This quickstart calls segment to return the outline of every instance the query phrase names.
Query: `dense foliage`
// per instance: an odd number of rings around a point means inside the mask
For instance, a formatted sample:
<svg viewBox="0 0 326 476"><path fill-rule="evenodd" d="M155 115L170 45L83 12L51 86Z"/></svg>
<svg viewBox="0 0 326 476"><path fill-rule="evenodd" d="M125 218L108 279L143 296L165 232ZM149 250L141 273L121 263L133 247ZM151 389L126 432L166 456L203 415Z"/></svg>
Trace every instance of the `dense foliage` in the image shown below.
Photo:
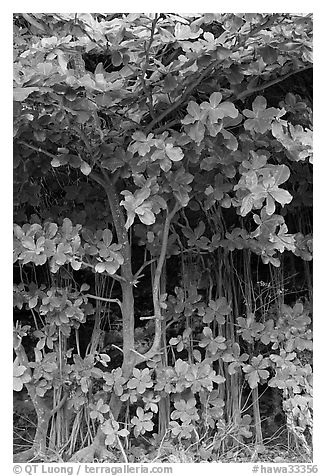
<svg viewBox="0 0 326 476"><path fill-rule="evenodd" d="M31 447L16 456L16 460L47 459L50 454L71 461L151 459L147 447L160 448L156 458L162 462L175 443L186 452L195 448L201 460L214 461L227 454L234 458L243 450L250 458L263 452L269 438L286 431L293 445L309 458L312 426L312 324L311 320L312 198L312 15L296 14L23 14L14 14L14 304L14 390L26 390L38 417ZM271 396L268 409L264 411L264 394Z"/></svg>

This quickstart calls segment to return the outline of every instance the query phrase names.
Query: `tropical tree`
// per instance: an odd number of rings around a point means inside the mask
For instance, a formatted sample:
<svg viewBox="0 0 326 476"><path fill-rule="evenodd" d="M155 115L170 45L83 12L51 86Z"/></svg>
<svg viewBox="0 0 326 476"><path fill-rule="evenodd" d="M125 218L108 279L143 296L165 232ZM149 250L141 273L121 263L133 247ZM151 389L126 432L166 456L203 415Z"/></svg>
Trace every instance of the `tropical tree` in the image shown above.
<svg viewBox="0 0 326 476"><path fill-rule="evenodd" d="M311 368L301 355L311 351L309 305L289 304L284 299L284 277L288 264L295 272L298 266L311 296L311 243L312 123L309 87L312 64L312 17L308 14L14 14L14 255L17 277L14 288L14 305L20 310L27 309L30 322L17 321L14 330L14 374L16 391L26 388L37 413L37 427L32 448L16 457L22 461L61 447L72 461L92 461L94 457L109 458L108 445L117 445L126 459L122 438L139 437L157 426L158 438L167 433L180 440L205 438L222 425L233 424L238 439L251 436L248 420L242 419L241 384L247 382L252 394L255 442L260 449L263 442L259 403L259 386L265 382L282 390L290 429L302 428L300 444L307 446L302 432L311 427ZM122 422L120 409L128 407L131 418ZM143 293L151 300L138 313ZM112 341L108 352L104 351L106 337ZM268 286L258 279L267 276Z"/></svg>

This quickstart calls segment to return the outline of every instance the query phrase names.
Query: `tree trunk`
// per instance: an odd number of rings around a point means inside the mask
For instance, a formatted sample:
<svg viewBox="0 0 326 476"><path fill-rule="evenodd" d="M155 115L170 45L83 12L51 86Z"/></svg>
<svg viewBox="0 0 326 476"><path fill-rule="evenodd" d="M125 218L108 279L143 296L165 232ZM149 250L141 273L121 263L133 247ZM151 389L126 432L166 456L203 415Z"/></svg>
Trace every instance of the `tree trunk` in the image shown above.
<svg viewBox="0 0 326 476"><path fill-rule="evenodd" d="M125 227L125 222L123 212L119 203L119 199L113 183L108 176L104 173L104 179L93 173L91 177L103 186L107 195L118 241L121 246L121 251L124 261L121 267L121 280L122 300L121 309L123 325L122 333L123 335L123 355L122 372L124 377L128 379L131 375L137 359L134 350L134 306L133 283L133 276L131 262L131 247L129 242L128 233ZM110 453L106 450L105 443L105 435L99 426L96 435L92 444L78 451L71 457L70 462L92 462L96 456L100 459L110 457ZM122 401L113 391L110 400L110 409L115 420L118 420L122 406Z"/></svg>
<svg viewBox="0 0 326 476"><path fill-rule="evenodd" d="M119 244L121 245L121 253L124 259L121 269L121 277L122 303L121 307L123 326L123 355L122 372L124 377L129 379L135 366L141 362L153 357L158 351L160 346L162 333L161 328L162 320L160 302L159 303L160 280L166 254L170 223L173 217L179 208L177 201L172 211L166 215L163 232L161 251L155 273L153 285L153 296L155 327L155 333L153 345L149 351L143 357L136 354L134 347L134 312L133 277L131 262L131 246L129 242L128 233L125 227L125 221L123 211L119 203L119 199L113 183L104 170L102 178L93 173L91 177L103 186L106 192ZM89 462L93 461L95 454L99 457L105 457L108 453L105 447L105 436L99 426L95 439L91 445L75 453L69 461L72 462ZM122 406L122 401L113 391L110 400L110 409L115 420L118 420Z"/></svg>
<svg viewBox="0 0 326 476"><path fill-rule="evenodd" d="M47 445L47 434L50 420L51 416L51 411L47 408L45 408L45 404L35 403L35 408L37 415L37 426L36 433L34 439L33 445L35 454L42 455L46 455Z"/></svg>
<svg viewBox="0 0 326 476"><path fill-rule="evenodd" d="M259 404L259 399L258 386L254 388L253 387L252 392L253 410L255 429L256 438L255 442L256 446L261 446L263 445L263 441L261 424L261 420Z"/></svg>
<svg viewBox="0 0 326 476"><path fill-rule="evenodd" d="M15 455L15 460L22 462L24 458L30 459L36 456L42 457L46 454L47 444L47 434L50 420L52 415L51 410L48 406L44 398L37 395L36 392L34 383L25 383L26 388L36 411L37 419L37 426L32 447L30 450L25 451L20 454ZM15 352L18 359L19 363L28 369L30 376L32 376L27 355L24 347L19 339L14 347Z"/></svg>

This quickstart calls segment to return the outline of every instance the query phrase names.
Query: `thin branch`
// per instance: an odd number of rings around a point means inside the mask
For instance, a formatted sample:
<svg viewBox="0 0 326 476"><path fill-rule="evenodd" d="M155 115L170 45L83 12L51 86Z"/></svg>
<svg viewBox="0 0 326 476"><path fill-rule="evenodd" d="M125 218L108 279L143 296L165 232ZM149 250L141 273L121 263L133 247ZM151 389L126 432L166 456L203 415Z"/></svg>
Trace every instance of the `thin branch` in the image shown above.
<svg viewBox="0 0 326 476"><path fill-rule="evenodd" d="M52 159L56 159L59 158L55 155L39 147L34 146L28 143L23 140L19 140L18 143L19 144L26 146L26 147L31 149L37 152L40 152L46 155Z"/></svg>
<svg viewBox="0 0 326 476"><path fill-rule="evenodd" d="M122 304L120 300L118 299L112 298L108 298L100 297L95 295L89 294L83 295L88 298L92 298L96 300L113 303L117 303L121 309Z"/></svg>
<svg viewBox="0 0 326 476"><path fill-rule="evenodd" d="M150 264L158 260L156 259L158 258L153 258L155 259L152 259L143 263L143 264L138 270L134 276L134 279L132 280L136 280L137 278L144 269L146 267Z"/></svg>
<svg viewBox="0 0 326 476"><path fill-rule="evenodd" d="M119 435L116 435L118 444L121 452L123 456L124 462L128 464L128 459L123 447L123 446L119 437Z"/></svg>
<svg viewBox="0 0 326 476"><path fill-rule="evenodd" d="M156 319L156 316L154 315L150 315L152 316L140 316L139 319L142 320L152 320Z"/></svg>
<svg viewBox="0 0 326 476"><path fill-rule="evenodd" d="M132 352L143 359L144 358L144 354L142 354L138 352L134 349L131 349L131 353ZM150 358L146 358L146 360L153 360ZM156 352L159 353L161 354L161 352ZM114 346L113 344L112 347Z"/></svg>
<svg viewBox="0 0 326 476"><path fill-rule="evenodd" d="M290 72L285 75L275 79L267 82L263 84L262 85L252 89L244 91L242 93L230 97L229 100L241 100L246 97L258 92L262 91L274 85L284 81L285 80L293 75L307 70L312 69L312 66L308 66L303 68Z"/></svg>
<svg viewBox="0 0 326 476"><path fill-rule="evenodd" d="M122 349L118 346L114 344L111 344L111 347L115 348L121 352L123 354L124 353L123 349Z"/></svg>
<svg viewBox="0 0 326 476"><path fill-rule="evenodd" d="M162 329L162 320L160 303L159 296L159 291L161 275L163 267L166 257L166 252L167 248L170 225L172 219L177 212L180 208L180 204L177 200L172 211L167 214L163 229L161 249L160 254L155 272L152 292L153 296L153 300L155 320L155 333L153 343L150 349L144 354L142 354L144 360L149 360L157 353L160 346L161 337Z"/></svg>

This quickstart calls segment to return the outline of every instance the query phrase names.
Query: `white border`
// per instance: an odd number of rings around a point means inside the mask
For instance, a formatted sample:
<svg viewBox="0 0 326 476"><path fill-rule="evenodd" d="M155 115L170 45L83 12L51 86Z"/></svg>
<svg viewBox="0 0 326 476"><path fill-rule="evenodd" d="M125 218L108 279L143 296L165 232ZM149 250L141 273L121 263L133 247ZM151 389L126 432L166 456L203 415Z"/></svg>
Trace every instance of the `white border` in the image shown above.
<svg viewBox="0 0 326 476"><path fill-rule="evenodd" d="M274 0L271 4L255 1L241 2L237 1L219 2L206 1L202 2L181 1L149 2L133 2L122 0L110 3L106 0L92 4L92 11L147 12L153 11L190 12L242 12L244 8L248 12L271 12L270 7L275 12L314 12L314 78L315 116L314 139L315 161L318 170L314 174L314 240L315 244L314 301L314 373L315 377L314 418L314 463L318 465L318 475L326 474L325 454L326 400L324 381L326 377L325 367L326 363L325 304L322 299L326 296L325 288L326 278L325 245L326 199L322 193L325 189L326 172L325 163L325 111L326 80L324 64L326 60L325 47L326 10L320 1L317 6L311 2ZM2 367L0 430L2 455L0 466L4 465L2 474L12 474L12 368L11 361L12 349L11 345L12 313L12 264L11 260L12 246L12 75L12 13L17 12L69 12L73 11L86 12L90 10L90 2L75 1L65 2L61 0L54 2L35 1L27 3L20 0L11 4L3 2L0 28L2 52L1 65L1 172L1 241L1 289L2 321L1 325L2 337L0 348ZM216 464L205 464L205 474L216 474L216 469L223 475L242 474L251 474L252 464L221 464L216 468ZM200 469L194 464L173 465L175 475Z"/></svg>

